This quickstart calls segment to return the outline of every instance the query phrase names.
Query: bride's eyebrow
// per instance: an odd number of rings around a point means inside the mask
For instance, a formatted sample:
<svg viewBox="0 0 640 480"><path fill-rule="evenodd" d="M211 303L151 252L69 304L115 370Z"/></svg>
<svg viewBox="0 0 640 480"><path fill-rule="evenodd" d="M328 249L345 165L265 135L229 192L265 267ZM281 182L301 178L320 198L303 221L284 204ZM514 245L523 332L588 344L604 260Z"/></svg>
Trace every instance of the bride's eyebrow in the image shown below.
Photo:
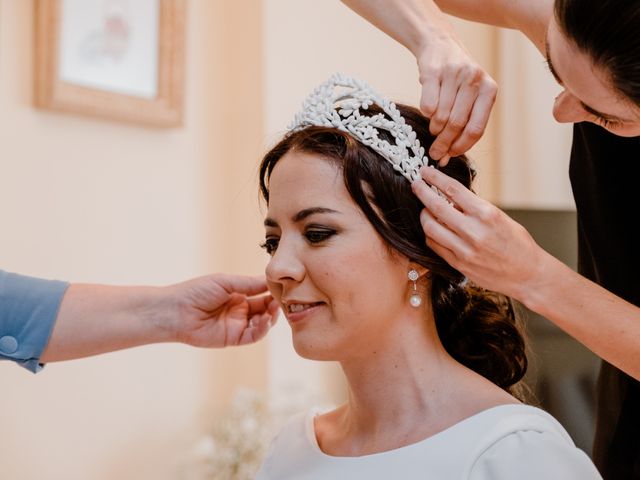
<svg viewBox="0 0 640 480"><path fill-rule="evenodd" d="M312 215L317 214L326 213L335 214L339 214L340 212L329 208L323 207L313 207L302 210L294 215L292 219L295 223L299 222Z"/></svg>
<svg viewBox="0 0 640 480"><path fill-rule="evenodd" d="M312 215L317 214L340 214L341 212L328 208L324 207L312 207L310 208L304 209L296 213L292 218L293 222L297 223L303 220ZM274 219L267 217L264 221L264 226L269 227L278 227L278 223Z"/></svg>

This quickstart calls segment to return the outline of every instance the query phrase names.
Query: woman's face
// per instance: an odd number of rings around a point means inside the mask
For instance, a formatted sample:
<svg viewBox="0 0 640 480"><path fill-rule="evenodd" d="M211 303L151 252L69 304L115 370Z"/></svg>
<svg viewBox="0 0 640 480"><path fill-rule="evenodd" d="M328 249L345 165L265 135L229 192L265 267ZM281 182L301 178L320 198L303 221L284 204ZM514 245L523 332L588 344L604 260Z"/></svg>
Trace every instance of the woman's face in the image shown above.
<svg viewBox="0 0 640 480"><path fill-rule="evenodd" d="M392 254L347 192L341 172L333 163L315 154L289 151L276 165L270 177L268 214L265 220L267 251L272 255L265 272L270 290L281 305L292 330L294 347L301 356L319 360L340 360L363 354L369 355L376 350L405 309L411 309L408 302L410 284L407 278L410 262L398 254Z"/></svg>
<svg viewBox="0 0 640 480"><path fill-rule="evenodd" d="M602 126L614 134L627 137L640 135L640 108L625 98L610 84L606 74L602 69L595 66L588 55L578 49L561 31L555 20L552 19L547 32L546 49L547 62L554 77L564 89L556 98L553 110L554 117L558 122L565 123L591 122Z"/></svg>

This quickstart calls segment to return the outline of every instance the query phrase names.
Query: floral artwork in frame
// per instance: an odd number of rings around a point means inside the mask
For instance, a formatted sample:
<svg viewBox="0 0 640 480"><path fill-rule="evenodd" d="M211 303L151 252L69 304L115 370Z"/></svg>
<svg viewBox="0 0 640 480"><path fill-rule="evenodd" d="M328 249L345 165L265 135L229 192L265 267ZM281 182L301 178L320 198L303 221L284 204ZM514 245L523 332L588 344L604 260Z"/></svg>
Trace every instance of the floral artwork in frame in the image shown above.
<svg viewBox="0 0 640 480"><path fill-rule="evenodd" d="M168 127L181 125L183 116L185 0L36 0L35 24L35 103L38 108L57 111L83 114L150 125Z"/></svg>

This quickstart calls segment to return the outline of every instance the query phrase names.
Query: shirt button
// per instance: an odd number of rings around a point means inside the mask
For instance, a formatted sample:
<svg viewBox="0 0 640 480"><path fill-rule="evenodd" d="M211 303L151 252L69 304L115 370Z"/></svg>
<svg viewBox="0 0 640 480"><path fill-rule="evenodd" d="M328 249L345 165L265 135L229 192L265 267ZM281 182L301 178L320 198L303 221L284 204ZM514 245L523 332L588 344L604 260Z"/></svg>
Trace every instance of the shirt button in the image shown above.
<svg viewBox="0 0 640 480"><path fill-rule="evenodd" d="M16 352L18 348L18 342L15 337L6 335L0 338L0 352L7 354L12 354Z"/></svg>

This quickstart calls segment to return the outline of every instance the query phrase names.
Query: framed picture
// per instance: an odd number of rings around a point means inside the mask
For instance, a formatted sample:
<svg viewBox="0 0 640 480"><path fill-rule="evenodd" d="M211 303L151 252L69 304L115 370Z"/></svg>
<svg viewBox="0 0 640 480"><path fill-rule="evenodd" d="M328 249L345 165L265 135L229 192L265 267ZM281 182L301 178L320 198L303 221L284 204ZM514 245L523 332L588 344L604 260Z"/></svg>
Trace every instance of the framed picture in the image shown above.
<svg viewBox="0 0 640 480"><path fill-rule="evenodd" d="M185 18L185 0L36 0L35 23L35 103L37 107L50 110L83 114L164 127L177 126L182 123L183 113Z"/></svg>

